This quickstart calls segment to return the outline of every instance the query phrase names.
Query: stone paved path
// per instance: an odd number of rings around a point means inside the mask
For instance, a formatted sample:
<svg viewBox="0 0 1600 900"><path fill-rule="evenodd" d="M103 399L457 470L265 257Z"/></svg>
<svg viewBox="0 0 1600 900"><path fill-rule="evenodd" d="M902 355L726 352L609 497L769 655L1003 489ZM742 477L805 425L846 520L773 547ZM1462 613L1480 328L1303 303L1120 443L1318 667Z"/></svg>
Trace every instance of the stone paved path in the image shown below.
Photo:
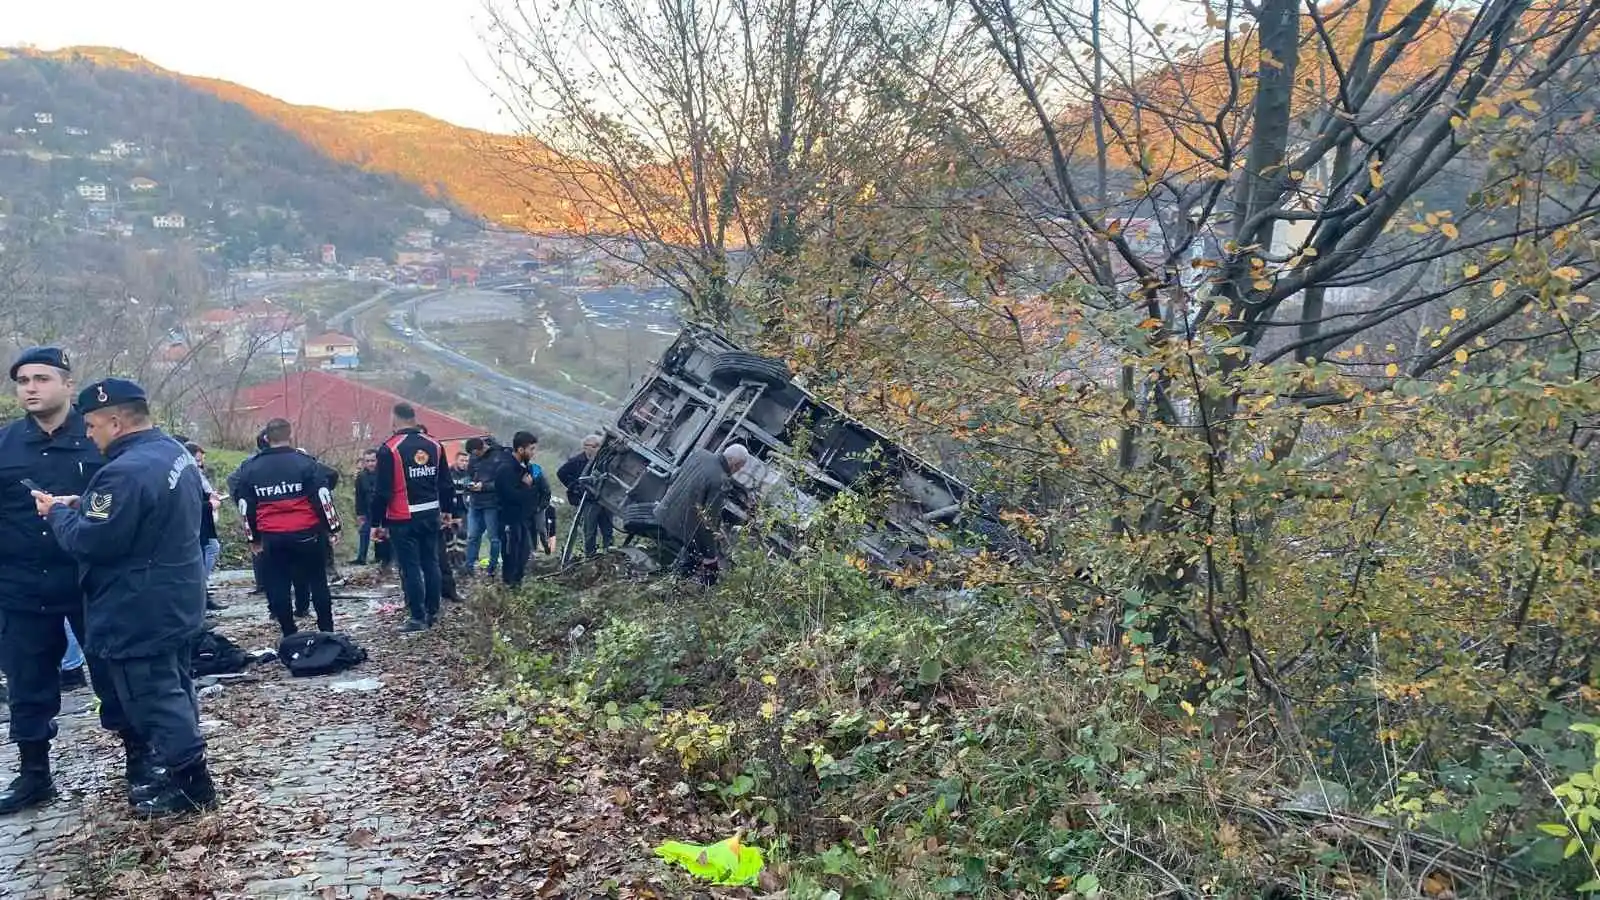
<svg viewBox="0 0 1600 900"><path fill-rule="evenodd" d="M369 650L369 662L350 672L322 678L294 679L276 662L253 669L253 680L226 684L200 701L212 767L225 798L220 811L177 823L138 824L126 813L119 746L96 725L88 689L68 694L55 754L62 798L42 809L0 821L0 897L398 897L428 895L465 896L451 888L449 867L427 857L434 849L416 838L437 833L438 822L419 823L418 812L430 807L412 795L425 781L437 793L437 773L450 767L428 765L427 734L455 713L463 692L440 667L427 665L449 643L451 623L420 637L395 634L397 591L392 585L336 589L336 625ZM214 620L217 629L248 651L276 645L276 628L267 620L264 601L238 588L220 592L229 609ZM335 690L338 684L373 677L384 683L375 691ZM0 747L0 780L14 775L14 747ZM458 789L470 791L470 777Z"/></svg>

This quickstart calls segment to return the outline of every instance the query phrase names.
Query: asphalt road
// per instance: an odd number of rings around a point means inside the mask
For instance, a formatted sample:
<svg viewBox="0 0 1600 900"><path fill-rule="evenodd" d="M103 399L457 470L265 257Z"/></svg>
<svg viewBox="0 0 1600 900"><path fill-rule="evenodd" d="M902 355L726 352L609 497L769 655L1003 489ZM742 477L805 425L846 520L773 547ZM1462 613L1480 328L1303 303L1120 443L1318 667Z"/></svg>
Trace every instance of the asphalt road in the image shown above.
<svg viewBox="0 0 1600 900"><path fill-rule="evenodd" d="M420 304L447 295L448 291L413 292L390 288L329 320L333 327L360 329L360 314L381 306L391 307L386 319L393 340L405 343L466 382L461 393L472 401L512 418L526 420L533 428L565 435L575 439L599 430L615 416L613 411L550 389L508 376L443 344L407 321L406 314ZM357 333L355 337L364 340L370 336Z"/></svg>

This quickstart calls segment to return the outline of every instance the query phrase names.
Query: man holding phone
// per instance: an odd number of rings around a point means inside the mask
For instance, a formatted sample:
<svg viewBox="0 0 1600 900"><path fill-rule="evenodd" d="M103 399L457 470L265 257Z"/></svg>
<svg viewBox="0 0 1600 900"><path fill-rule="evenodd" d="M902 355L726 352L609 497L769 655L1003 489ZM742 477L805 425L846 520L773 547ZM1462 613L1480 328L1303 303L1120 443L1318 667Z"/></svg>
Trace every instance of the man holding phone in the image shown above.
<svg viewBox="0 0 1600 900"><path fill-rule="evenodd" d="M12 814L49 801L57 792L51 774L50 745L57 732L54 720L60 711L60 664L67 645L63 619L85 646L84 600L76 560L59 547L48 526L37 515L31 490L65 496L79 496L105 461L87 434L84 418L71 406L73 386L69 357L59 348L37 347L25 351L8 370L19 402L28 415L0 428L0 666L9 682L10 736L20 749L20 773L0 795L0 815ZM157 780L148 747L130 724L100 657L89 653L87 661L94 690L99 697L101 725L119 734L126 750L126 772L131 794L150 791Z"/></svg>

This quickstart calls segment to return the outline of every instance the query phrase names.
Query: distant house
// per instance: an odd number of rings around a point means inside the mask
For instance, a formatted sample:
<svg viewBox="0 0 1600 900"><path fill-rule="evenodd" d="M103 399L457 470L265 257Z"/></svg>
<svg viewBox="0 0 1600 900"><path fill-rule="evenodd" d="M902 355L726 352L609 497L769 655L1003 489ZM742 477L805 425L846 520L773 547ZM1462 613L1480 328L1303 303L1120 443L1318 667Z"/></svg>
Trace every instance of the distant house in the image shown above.
<svg viewBox="0 0 1600 900"><path fill-rule="evenodd" d="M280 417L291 422L296 443L317 454L354 457L358 451L381 443L390 433L392 407L405 398L326 371L291 372L242 391L232 400L227 431L234 435L252 435L270 419ZM466 438L483 435L488 431L427 407L413 403L420 423L454 455Z"/></svg>
<svg viewBox="0 0 1600 900"><path fill-rule="evenodd" d="M443 208L428 208L423 211L423 218L432 225L441 226L449 224L452 219L452 214L449 209Z"/></svg>
<svg viewBox="0 0 1600 900"><path fill-rule="evenodd" d="M185 218L182 214L173 213L164 215L157 215L152 217L152 224L155 229L165 229L180 230L186 228L186 222Z"/></svg>
<svg viewBox="0 0 1600 900"><path fill-rule="evenodd" d="M219 349L223 357L231 360L247 356L268 357L275 355L284 359L294 359L300 355L305 323L291 313L265 299L232 309L213 309L204 311L190 326L191 334L211 347Z"/></svg>
<svg viewBox="0 0 1600 900"><path fill-rule="evenodd" d="M153 191L160 186L158 182L152 179L140 176L131 179L128 184L129 189L135 192L144 193Z"/></svg>
<svg viewBox="0 0 1600 900"><path fill-rule="evenodd" d="M337 265L337 249L335 244L324 244L320 246L320 259L323 265L330 266Z"/></svg>
<svg viewBox="0 0 1600 900"><path fill-rule="evenodd" d="M109 199L107 184L96 182L80 182L76 187L76 191L79 197L94 202L105 202Z"/></svg>
<svg viewBox="0 0 1600 900"><path fill-rule="evenodd" d="M49 125L53 123L53 114L49 112L35 112L33 117L36 124L45 125Z"/></svg>
<svg viewBox="0 0 1600 900"><path fill-rule="evenodd" d="M355 368L359 363L359 350L355 338L336 332L328 332L305 341L303 349L303 354L307 364L324 367L333 367L334 361L342 358L351 363L340 367L345 368Z"/></svg>
<svg viewBox="0 0 1600 900"><path fill-rule="evenodd" d="M400 238L400 243L404 246L414 249L431 249L434 245L434 235L431 229L408 229Z"/></svg>

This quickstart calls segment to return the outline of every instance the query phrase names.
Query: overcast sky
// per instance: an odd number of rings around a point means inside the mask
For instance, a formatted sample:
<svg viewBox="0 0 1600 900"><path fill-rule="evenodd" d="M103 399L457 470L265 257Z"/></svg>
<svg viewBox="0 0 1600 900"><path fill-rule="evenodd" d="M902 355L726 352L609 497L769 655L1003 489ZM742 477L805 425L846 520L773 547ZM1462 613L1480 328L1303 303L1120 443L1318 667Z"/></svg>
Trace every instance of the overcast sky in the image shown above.
<svg viewBox="0 0 1600 900"><path fill-rule="evenodd" d="M31 44L43 49L89 44L123 48L171 70L233 81L291 102L357 110L411 108L461 125L499 131L515 130L492 93L493 75L481 38L485 25L481 0L111 0L0 0L0 46Z"/></svg>

